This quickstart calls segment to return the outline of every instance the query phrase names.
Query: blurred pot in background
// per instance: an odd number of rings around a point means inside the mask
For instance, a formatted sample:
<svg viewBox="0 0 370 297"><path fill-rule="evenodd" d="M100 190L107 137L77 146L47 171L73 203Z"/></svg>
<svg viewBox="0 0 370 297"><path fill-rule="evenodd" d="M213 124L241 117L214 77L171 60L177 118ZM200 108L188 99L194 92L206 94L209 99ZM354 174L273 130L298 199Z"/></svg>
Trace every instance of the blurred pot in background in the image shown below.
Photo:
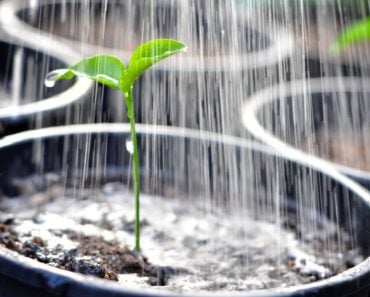
<svg viewBox="0 0 370 297"><path fill-rule="evenodd" d="M174 38L188 44L188 53L161 63L141 79L134 91L140 103L136 104L138 122L189 127L212 131L237 133L241 131L239 123L241 119L235 119L239 114L240 98L278 80L287 58L293 49L291 36L288 31L275 27L274 22L266 21L262 27L256 18L250 18L246 11L235 5L234 1L173 1L169 0L151 1L140 0L112 1L84 1L44 0L31 5L28 1L5 1L0 9L10 12L12 21L3 26L9 34L14 34L14 28L19 28L24 32L60 41L86 55L101 53L114 54L125 60L129 58L131 52L140 42L155 38ZM124 102L105 89L105 114L101 120L125 121Z"/></svg>

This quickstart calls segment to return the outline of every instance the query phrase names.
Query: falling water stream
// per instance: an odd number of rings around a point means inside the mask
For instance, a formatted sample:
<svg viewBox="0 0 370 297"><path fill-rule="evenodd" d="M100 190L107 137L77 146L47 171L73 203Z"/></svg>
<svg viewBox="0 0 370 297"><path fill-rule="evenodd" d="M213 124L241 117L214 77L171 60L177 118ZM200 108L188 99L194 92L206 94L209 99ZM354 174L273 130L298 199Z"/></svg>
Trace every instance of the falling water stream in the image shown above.
<svg viewBox="0 0 370 297"><path fill-rule="evenodd" d="M188 44L188 52L160 63L144 75L135 85L134 92L137 123L159 126L190 128L203 133L218 133L223 137L235 136L245 139L257 139L244 125L242 106L254 98L274 97L255 112L259 122L268 132L297 149L361 170L370 171L370 115L369 90L365 87L370 66L370 46L366 43L350 47L338 56L329 50L338 33L352 22L370 14L369 0L120 0L39 0L13 1L3 4L19 9L15 16L22 21L23 31L14 39L22 40L22 34L39 34L58 41L84 56L104 53L116 55L128 64L131 52L142 42L155 38L173 38ZM236 291L288 287L328 278L357 264L369 255L360 246L356 226L342 228L341 221L352 221L351 193L318 174L314 166L300 167L278 157L278 153L267 156L230 145L222 146L206 139L194 142L165 140L161 137L141 136L144 195L142 199L143 251L154 264L178 269L177 279L173 277L165 284L164 289L183 291ZM67 230L129 245L133 242L133 202L131 190L130 168L131 149L129 137L112 141L105 133L99 136L89 134L64 137L64 143L35 141L31 158L38 164L31 181L17 180L16 189L27 209L19 210L12 198L4 197L0 215L1 222L5 211L18 211L16 229L25 243L34 237L59 244L69 250L79 249L78 244L62 232ZM21 44L11 55L11 66L1 72L0 109L5 92L15 105L29 98L42 98L54 92L43 85L46 73L51 70L48 52L45 58L27 54ZM56 124L63 125L82 123L127 122L125 106L120 94L95 84L91 94L80 106L65 109L66 116ZM151 281L135 275L119 274L119 281L128 286L151 287ZM122 167L115 180L100 178L110 174L112 160ZM43 128L56 123L39 115L34 127ZM53 184L50 191L40 191L40 184ZM2 29L2 34L11 34L12 27ZM47 87L53 87L52 76L48 76ZM295 196L294 209L290 206L290 196ZM46 155L53 155L56 159L44 161ZM57 81L55 88L63 88ZM34 73L41 70L43 77ZM170 185L161 184L170 179ZM53 173L45 173L52 167Z"/></svg>

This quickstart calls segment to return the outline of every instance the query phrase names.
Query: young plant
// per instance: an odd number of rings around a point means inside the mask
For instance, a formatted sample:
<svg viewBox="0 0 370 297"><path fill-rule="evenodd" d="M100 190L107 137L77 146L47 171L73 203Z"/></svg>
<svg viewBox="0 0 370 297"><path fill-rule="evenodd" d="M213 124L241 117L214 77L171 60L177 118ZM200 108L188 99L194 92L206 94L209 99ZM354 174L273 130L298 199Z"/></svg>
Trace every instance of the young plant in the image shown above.
<svg viewBox="0 0 370 297"><path fill-rule="evenodd" d="M143 72L156 63L168 57L181 52L186 51L186 46L182 43L178 41L170 39L155 39L142 44L134 50L127 67L119 58L108 55L98 55L84 59L67 69L60 69L50 72L45 79L45 84L48 88L54 86L55 82L62 79L71 79L76 76L86 77L119 91L123 94L127 109L127 115L130 122L130 129L133 148L132 154L133 156L133 175L135 203L135 250L140 252L140 180L139 163L137 139L135 128L134 101L132 94L132 89L135 82Z"/></svg>
<svg viewBox="0 0 370 297"><path fill-rule="evenodd" d="M366 19L356 22L344 30L337 38L335 42L332 46L332 50L335 52L339 52L341 51L348 46L353 44L362 42L368 40L370 40L370 17L366 18Z"/></svg>

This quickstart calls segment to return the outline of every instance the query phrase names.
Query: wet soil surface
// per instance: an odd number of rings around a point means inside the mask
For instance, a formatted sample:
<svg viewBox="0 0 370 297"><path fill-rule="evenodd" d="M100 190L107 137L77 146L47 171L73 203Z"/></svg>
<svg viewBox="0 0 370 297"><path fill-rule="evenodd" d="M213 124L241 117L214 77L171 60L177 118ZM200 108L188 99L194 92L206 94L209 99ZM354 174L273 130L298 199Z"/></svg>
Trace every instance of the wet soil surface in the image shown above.
<svg viewBox="0 0 370 297"><path fill-rule="evenodd" d="M109 242L98 236L86 236L80 233L76 233L72 231L67 231L62 234L55 232L56 236L61 235L66 239L76 243L76 248L68 249L61 245L50 248L45 240L37 236L28 235L21 236L13 230L12 226L17 223L12 219L8 219L0 223L0 244L23 255L58 268L106 279L109 280L118 281L118 274L123 273L134 273L143 277L147 277L151 285L164 285L169 275L176 273L176 270L169 267L163 267L152 265L148 262L147 258L136 253L117 242Z"/></svg>
<svg viewBox="0 0 370 297"><path fill-rule="evenodd" d="M285 214L277 222L257 221L245 215L231 215L216 208L209 208L205 211L204 205L174 199L146 196L141 196L142 254L133 253L134 233L133 235L134 217L132 193L123 184L109 183L99 191L79 193L76 199L76 191L64 189L57 185L42 193L37 192L27 197L3 198L0 205L0 245L41 262L60 268L120 282L127 287L156 288L179 291L240 291L273 288L282 288L311 282L332 276L356 264L363 259L357 251L351 248L349 236L342 232L338 238L337 228L329 223L316 226L315 230L307 231L308 224L298 220L295 215Z"/></svg>

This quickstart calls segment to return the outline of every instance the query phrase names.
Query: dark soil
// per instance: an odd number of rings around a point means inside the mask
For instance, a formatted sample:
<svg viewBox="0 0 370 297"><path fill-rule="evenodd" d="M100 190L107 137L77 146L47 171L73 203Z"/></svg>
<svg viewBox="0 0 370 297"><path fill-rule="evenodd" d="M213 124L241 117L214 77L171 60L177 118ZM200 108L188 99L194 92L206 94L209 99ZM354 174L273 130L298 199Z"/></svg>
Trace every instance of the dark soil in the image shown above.
<svg viewBox="0 0 370 297"><path fill-rule="evenodd" d="M353 131L347 133L335 131L326 132L318 131L317 136L317 140L314 152L310 151L308 152L342 165L365 171L370 171L370 153L369 149L370 144L370 140L368 132L364 131L355 132ZM303 148L307 151L307 144L303 144Z"/></svg>
<svg viewBox="0 0 370 297"><path fill-rule="evenodd" d="M87 236L73 232L65 232L69 239L79 243L78 248L71 250L67 250L62 247L51 249L47 248L44 240L39 237L34 236L25 242L20 241L19 235L12 230L13 219L8 219L0 223L0 244L25 256L56 267L70 271L76 272L109 280L118 281L118 274L127 273L134 273L148 278L149 284L153 286L161 286L165 285L169 277L178 271L170 267L163 267L151 265L146 257L134 252L117 242L108 242L101 237L93 236Z"/></svg>

